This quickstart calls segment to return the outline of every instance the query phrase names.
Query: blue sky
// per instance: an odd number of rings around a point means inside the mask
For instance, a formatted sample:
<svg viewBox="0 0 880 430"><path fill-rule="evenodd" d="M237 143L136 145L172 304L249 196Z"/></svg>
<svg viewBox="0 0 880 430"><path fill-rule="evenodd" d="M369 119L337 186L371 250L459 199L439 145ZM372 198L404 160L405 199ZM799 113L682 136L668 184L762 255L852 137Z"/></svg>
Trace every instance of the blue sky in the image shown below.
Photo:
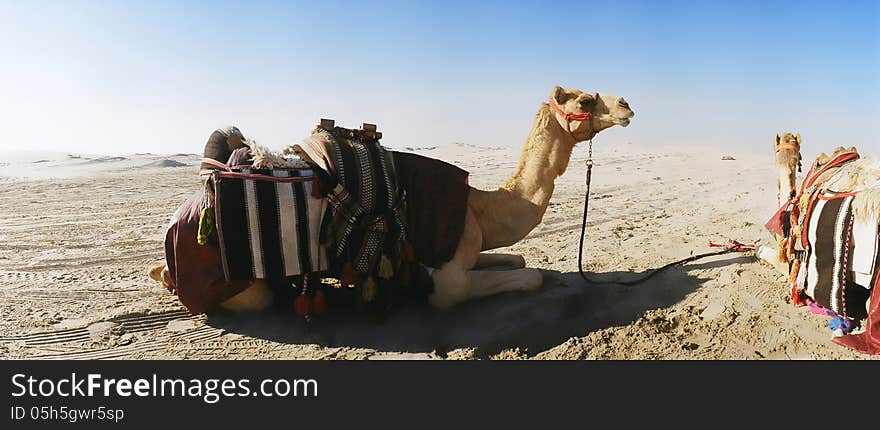
<svg viewBox="0 0 880 430"><path fill-rule="evenodd" d="M766 150L775 132L800 131L807 145L817 150L847 144L875 154L880 148L880 1L829 2L723 1L427 2L110 2L0 0L0 113L5 137L0 147L116 154L136 152L199 152L212 129L232 123L260 142L278 148L304 137L320 117L333 117L346 126L375 121L385 133L384 143L393 146L430 146L456 142L495 146L521 146L535 113L554 85L625 96L637 114L629 128L603 132L596 143L611 145L628 142L644 145L699 144Z"/></svg>

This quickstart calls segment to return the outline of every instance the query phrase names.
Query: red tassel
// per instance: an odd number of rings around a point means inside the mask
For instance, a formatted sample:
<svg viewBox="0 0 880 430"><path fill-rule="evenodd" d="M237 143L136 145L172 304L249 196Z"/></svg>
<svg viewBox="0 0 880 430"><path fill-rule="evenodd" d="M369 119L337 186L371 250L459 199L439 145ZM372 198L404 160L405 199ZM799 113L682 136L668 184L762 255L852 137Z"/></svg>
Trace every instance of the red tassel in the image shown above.
<svg viewBox="0 0 880 430"><path fill-rule="evenodd" d="M312 179L312 183L311 196L316 199L324 198L321 191L321 186L320 179L317 175L314 175Z"/></svg>
<svg viewBox="0 0 880 430"><path fill-rule="evenodd" d="M404 240L403 247L403 257L404 261L409 262L415 262L415 252L411 244L408 240Z"/></svg>
<svg viewBox="0 0 880 430"><path fill-rule="evenodd" d="M326 311L327 306L325 296L322 290L318 289L315 294L312 300L312 309L313 313L317 316L323 315Z"/></svg>
<svg viewBox="0 0 880 430"><path fill-rule="evenodd" d="M344 285L354 284L356 282L354 270L353 266L350 262L346 262L344 266L342 272L342 276L340 279L340 283Z"/></svg>
<svg viewBox="0 0 880 430"><path fill-rule="evenodd" d="M294 305L294 309L297 315L302 316L300 317L308 318L311 306L311 301L307 294L301 293L295 300Z"/></svg>

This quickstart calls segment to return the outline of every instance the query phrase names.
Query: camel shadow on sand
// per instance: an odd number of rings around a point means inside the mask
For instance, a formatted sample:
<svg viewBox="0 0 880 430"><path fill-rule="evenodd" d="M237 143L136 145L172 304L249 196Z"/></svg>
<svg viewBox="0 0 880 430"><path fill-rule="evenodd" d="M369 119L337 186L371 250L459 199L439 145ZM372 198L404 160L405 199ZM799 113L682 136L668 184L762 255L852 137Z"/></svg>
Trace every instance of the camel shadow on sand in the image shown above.
<svg viewBox="0 0 880 430"><path fill-rule="evenodd" d="M381 322L367 322L362 315L334 315L309 324L290 317L290 312L246 317L220 313L209 316L208 324L229 332L289 344L318 344L329 347L360 347L392 352L426 353L434 352L442 356L448 351L465 347L475 348L477 357L487 357L504 349L519 347L533 354L557 345L574 336L583 336L594 330L633 323L647 310L673 306L709 279L688 275L688 270L717 267L745 262L741 256L706 263L672 267L644 282L634 286L606 283L599 284L584 282L577 272L565 273L543 269L544 289L530 293L509 293L465 303L447 311L437 311L425 305L409 304L398 309ZM592 279L602 281L625 281L638 277L639 273L628 272L590 273Z"/></svg>

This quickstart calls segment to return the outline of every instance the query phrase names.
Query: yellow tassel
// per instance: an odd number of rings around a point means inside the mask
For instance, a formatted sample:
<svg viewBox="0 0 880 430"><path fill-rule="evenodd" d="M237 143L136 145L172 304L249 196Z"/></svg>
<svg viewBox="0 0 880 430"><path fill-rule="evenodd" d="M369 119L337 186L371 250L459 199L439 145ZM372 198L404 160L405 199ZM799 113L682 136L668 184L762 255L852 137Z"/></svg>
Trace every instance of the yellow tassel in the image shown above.
<svg viewBox="0 0 880 430"><path fill-rule="evenodd" d="M394 273L393 266L390 260L384 253L381 257L379 267L379 277L383 279L389 279L393 277Z"/></svg>
<svg viewBox="0 0 880 430"><path fill-rule="evenodd" d="M214 212L212 207L204 207L200 214L199 226L197 236L197 241L199 245L203 245L207 244L209 236L214 232Z"/></svg>
<svg viewBox="0 0 880 430"><path fill-rule="evenodd" d="M374 280L370 276L366 281L361 288L362 297L365 302L371 302L375 298L376 292L376 285Z"/></svg>
<svg viewBox="0 0 880 430"><path fill-rule="evenodd" d="M787 238L779 238L777 245L777 260L781 263L788 263L786 256Z"/></svg>

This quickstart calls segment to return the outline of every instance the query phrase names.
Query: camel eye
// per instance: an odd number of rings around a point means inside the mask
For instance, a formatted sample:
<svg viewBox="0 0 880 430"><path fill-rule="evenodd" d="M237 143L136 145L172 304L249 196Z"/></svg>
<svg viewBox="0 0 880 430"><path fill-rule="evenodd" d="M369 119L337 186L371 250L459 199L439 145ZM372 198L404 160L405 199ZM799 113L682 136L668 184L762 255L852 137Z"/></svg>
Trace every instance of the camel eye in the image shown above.
<svg viewBox="0 0 880 430"><path fill-rule="evenodd" d="M588 109L592 108L595 103L595 99L589 98L587 99L581 100L579 103L582 109L588 110Z"/></svg>
<svg viewBox="0 0 880 430"><path fill-rule="evenodd" d="M618 100L618 105L624 108L629 108L629 106L627 102L623 99L622 98Z"/></svg>

